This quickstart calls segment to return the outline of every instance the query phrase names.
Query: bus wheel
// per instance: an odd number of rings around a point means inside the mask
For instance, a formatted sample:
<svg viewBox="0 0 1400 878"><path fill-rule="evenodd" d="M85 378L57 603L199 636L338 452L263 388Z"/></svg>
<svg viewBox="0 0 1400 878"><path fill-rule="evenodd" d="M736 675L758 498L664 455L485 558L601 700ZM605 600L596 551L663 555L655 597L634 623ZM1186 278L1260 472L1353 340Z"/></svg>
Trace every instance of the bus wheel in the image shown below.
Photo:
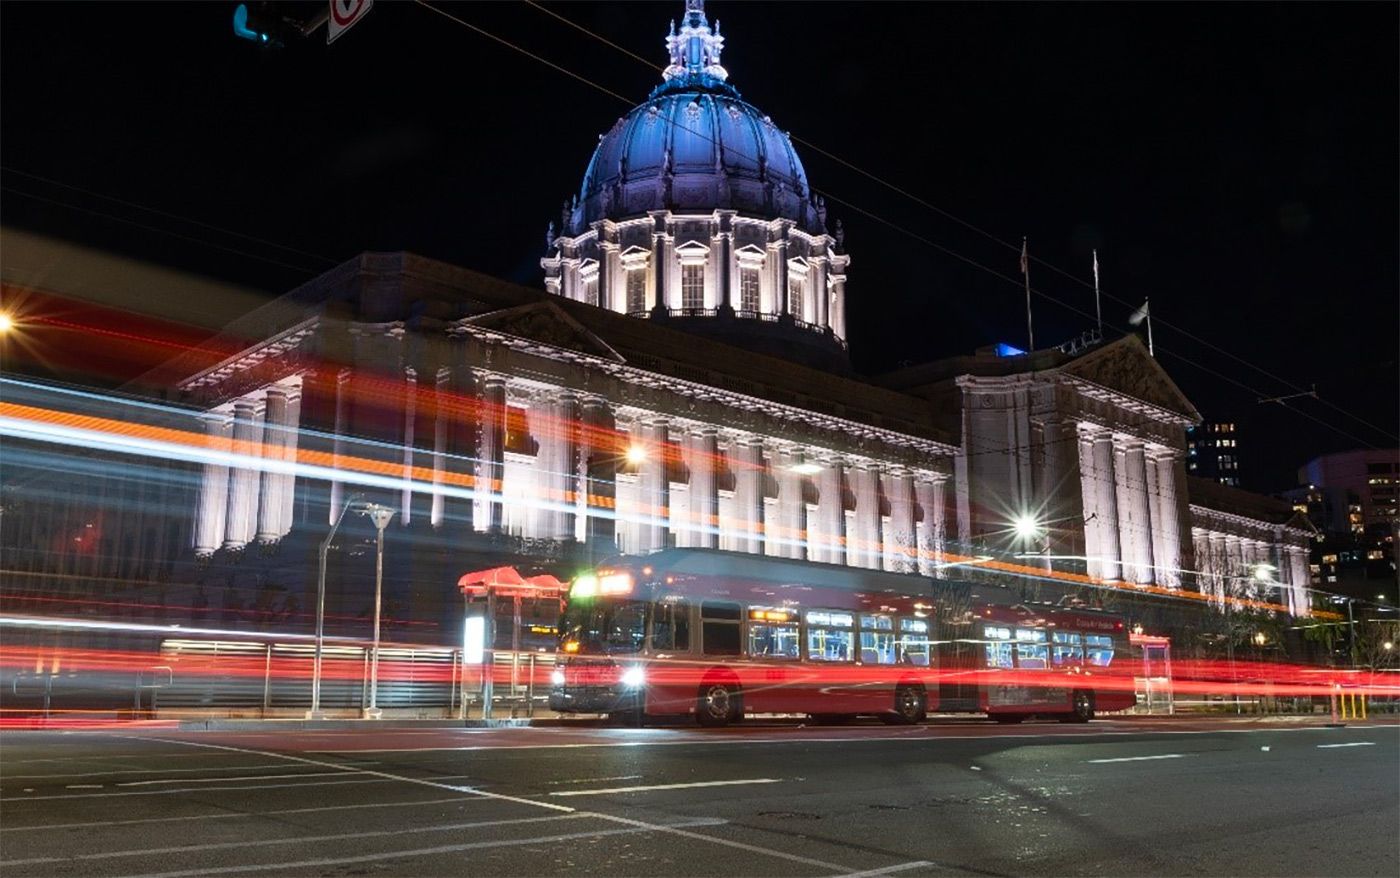
<svg viewBox="0 0 1400 878"><path fill-rule="evenodd" d="M1071 701L1072 707L1071 715L1065 721L1069 722L1086 723L1093 719L1095 714L1095 705L1092 693L1084 690L1074 690Z"/></svg>
<svg viewBox="0 0 1400 878"><path fill-rule="evenodd" d="M696 713L697 720L702 726L713 727L723 726L735 720L740 710L739 697L737 690L723 683L711 683L700 687Z"/></svg>
<svg viewBox="0 0 1400 878"><path fill-rule="evenodd" d="M1023 714L995 713L997 714L991 714L991 718L998 723L1007 724L1017 724L1023 722L1026 716Z"/></svg>
<svg viewBox="0 0 1400 878"><path fill-rule="evenodd" d="M894 699L894 711L890 713L884 713L879 716L887 724L913 725L923 721L927 714L925 694L920 687L908 685L901 685L895 688Z"/></svg>

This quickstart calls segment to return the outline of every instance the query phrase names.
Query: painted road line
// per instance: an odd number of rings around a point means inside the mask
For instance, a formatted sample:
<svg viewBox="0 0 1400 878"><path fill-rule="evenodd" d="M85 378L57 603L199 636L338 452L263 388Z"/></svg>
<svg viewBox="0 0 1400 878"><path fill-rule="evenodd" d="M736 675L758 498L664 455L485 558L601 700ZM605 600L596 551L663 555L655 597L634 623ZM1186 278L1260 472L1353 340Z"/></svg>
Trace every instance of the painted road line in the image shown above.
<svg viewBox="0 0 1400 878"><path fill-rule="evenodd" d="M1110 758L1086 760L1091 764L1101 764L1159 760L1183 758L1191 754L1161 754L1145 756Z"/></svg>
<svg viewBox="0 0 1400 878"><path fill-rule="evenodd" d="M546 781L544 785L562 785L586 783L623 780L636 779L640 779L643 775L626 775L624 776L615 776L592 778L574 779L551 781Z"/></svg>
<svg viewBox="0 0 1400 878"><path fill-rule="evenodd" d="M1348 747L1371 746L1375 746L1374 742L1351 742L1349 743L1339 743L1316 745L1319 749L1342 748Z"/></svg>
<svg viewBox="0 0 1400 878"><path fill-rule="evenodd" d="M271 789L348 785L374 783L387 783L385 779L373 778L371 779L351 779L340 781L314 781L305 783L269 784L260 786L202 787L179 788L175 789L114 792L60 794L38 796L26 795L13 795L0 798L0 805L9 807L28 802L56 800L74 800L83 799L171 795L191 792L234 791L254 792Z"/></svg>
<svg viewBox="0 0 1400 878"><path fill-rule="evenodd" d="M560 791L548 793L551 797L567 797L641 792L667 790L746 785L780 783L782 779L768 778L757 778L753 779L743 779L651 785L645 785L597 789Z"/></svg>
<svg viewBox="0 0 1400 878"><path fill-rule="evenodd" d="M0 834L45 830L80 829L206 820L241 819L363 809L430 806L443 804L462 803L468 800L458 797L402 802L369 803L284 809L258 812L227 812L169 817L63 823L49 823L27 826L0 825Z"/></svg>
<svg viewBox="0 0 1400 878"><path fill-rule="evenodd" d="M931 867L936 865L929 861L913 861L881 868L852 873L837 873L842 878L873 878L879 876L894 874L916 868Z"/></svg>
<svg viewBox="0 0 1400 878"><path fill-rule="evenodd" d="M423 848L395 850L355 856L324 858L319 859L194 869L133 875L127 878L184 878L196 876L245 873L250 872L292 872L337 865L376 862L486 849L548 844L577 840L652 831L652 827L643 823L641 826L606 830L599 830L516 839L472 842ZM699 819L683 822L677 826L704 826L721 825L723 821L715 819Z"/></svg>
<svg viewBox="0 0 1400 878"><path fill-rule="evenodd" d="M118 782L113 785L120 787L129 787L191 783L243 782L248 781L277 780L291 779L305 777L321 777L342 775L348 772L333 772L306 772L282 774L244 776L228 776L201 778L179 778Z"/></svg>
<svg viewBox="0 0 1400 878"><path fill-rule="evenodd" d="M256 840L247 839L231 842L196 844L181 846L156 847L59 856L50 856L0 861L0 867L25 866L46 863L88 861L138 856L191 853L293 844L304 844L433 832L442 832L577 819L586 815L576 813L524 818L480 821L333 834Z"/></svg>

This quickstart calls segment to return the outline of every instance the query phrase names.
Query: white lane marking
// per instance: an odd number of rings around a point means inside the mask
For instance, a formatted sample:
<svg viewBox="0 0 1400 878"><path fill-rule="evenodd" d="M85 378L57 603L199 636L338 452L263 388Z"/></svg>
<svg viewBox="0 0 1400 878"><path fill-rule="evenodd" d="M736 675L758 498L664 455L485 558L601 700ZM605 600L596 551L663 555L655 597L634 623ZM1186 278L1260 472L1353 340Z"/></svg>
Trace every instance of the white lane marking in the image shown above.
<svg viewBox="0 0 1400 878"><path fill-rule="evenodd" d="M598 812L581 812L607 821L647 831L663 832L775 858L817 867L825 872L831 868L831 862L801 856L781 851L722 838L717 838L671 826L665 826ZM449 785L372 770L360 772L437 788L443 788L475 796L515 802L555 810L574 813L576 809L551 803ZM265 757L336 768L338 764L267 751L258 751L200 742L188 742L175 739L135 738L139 740L260 755ZM213 871L199 870L160 877L175 878L188 874L213 874ZM296 864L279 864L279 868L294 868ZM694 825L713 825L708 822Z"/></svg>
<svg viewBox="0 0 1400 878"><path fill-rule="evenodd" d="M194 869L136 875L127 878L183 878L195 876L273 871L284 872L329 866L392 860L493 848L547 844L590 838L647 832L653 829L644 824L642 826L515 839L472 842L413 849L399 850L354 856L295 861ZM720 825L723 821L709 819L687 821L680 826Z"/></svg>
<svg viewBox="0 0 1400 878"><path fill-rule="evenodd" d="M1320 749L1353 747L1366 746L1374 746L1374 742L1352 742L1348 743L1339 743L1316 745Z"/></svg>
<svg viewBox="0 0 1400 878"><path fill-rule="evenodd" d="M65 789L99 789L103 788L103 784L71 784L65 786Z"/></svg>
<svg viewBox="0 0 1400 878"><path fill-rule="evenodd" d="M99 860L137 856L202 852L239 848L314 843L417 833L440 832L575 819L588 815L574 813L539 817L480 821L324 835L252 840L246 839L234 842L195 844L184 846L159 847L78 854L67 856L52 856L0 861L0 866L8 867L46 863Z"/></svg>
<svg viewBox="0 0 1400 878"><path fill-rule="evenodd" d="M593 778L574 779L553 781L546 781L544 785L562 785L609 781L636 779L640 779L643 775L627 775L623 776L612 776Z"/></svg>
<svg viewBox="0 0 1400 878"><path fill-rule="evenodd" d="M1156 755L1129 757L1109 758L1086 760L1091 764L1100 764L1159 760L1183 758L1191 754L1160 754Z"/></svg>
<svg viewBox="0 0 1400 878"><path fill-rule="evenodd" d="M651 791L762 784L780 783L782 779L768 778L756 778L754 779L743 779L633 786L599 789L573 790L552 792L547 795L557 797L567 797L627 793Z"/></svg>
<svg viewBox="0 0 1400 878"><path fill-rule="evenodd" d="M167 774L218 771L259 770L286 767L281 763L227 766L207 766L192 768L138 768L109 771L79 772L72 773L25 775L2 775L5 781L29 780L56 780L68 778L84 778L89 779L119 775L142 774L158 775ZM381 764L377 762L366 762L358 764L371 765Z"/></svg>
<svg viewBox="0 0 1400 878"><path fill-rule="evenodd" d="M306 777L321 777L342 775L346 772L302 772L298 773L246 776L228 776L201 778L180 778L117 782L114 786L121 787L130 787L175 784L180 783L192 784L198 783L237 782L271 780L279 780Z"/></svg>
<svg viewBox="0 0 1400 878"><path fill-rule="evenodd" d="M285 809L260 812L228 812L170 817L64 823L58 824L48 823L29 826L18 826L0 825L0 834L44 830L54 830L80 828L94 828L146 824L221 819L240 819L335 811L378 808L415 807L457 803L461 804L467 801L459 797L417 801L356 804Z"/></svg>
<svg viewBox="0 0 1400 878"><path fill-rule="evenodd" d="M371 779L335 781L314 781L305 783L275 784L266 784L261 786L203 787L117 792L62 794L18 797L10 796L0 798L0 805L14 805L19 803L52 800L73 800L82 799L170 795L195 792L224 791L236 791L253 792L271 789L302 787L331 786L389 782L383 779Z"/></svg>
<svg viewBox="0 0 1400 878"><path fill-rule="evenodd" d="M342 766L335 763L278 753L253 750L209 743L131 736L137 740L151 741L163 743L258 755L312 765L341 770L352 773L367 774L390 780L449 790L474 796L515 802L562 812L572 812L577 809L566 806L484 791L467 786L454 785L375 770Z"/></svg>
<svg viewBox="0 0 1400 878"><path fill-rule="evenodd" d="M882 868L852 873L837 873L844 878L871 878L878 876L893 874L911 869L935 865L928 861L912 861L906 863L894 865Z"/></svg>

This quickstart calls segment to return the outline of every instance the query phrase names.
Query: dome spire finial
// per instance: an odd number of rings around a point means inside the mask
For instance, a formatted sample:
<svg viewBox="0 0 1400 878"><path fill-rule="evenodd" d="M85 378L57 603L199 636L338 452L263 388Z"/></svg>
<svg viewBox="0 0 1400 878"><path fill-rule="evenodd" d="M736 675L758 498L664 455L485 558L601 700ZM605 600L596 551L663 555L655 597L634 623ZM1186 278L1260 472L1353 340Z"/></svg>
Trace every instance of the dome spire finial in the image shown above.
<svg viewBox="0 0 1400 878"><path fill-rule="evenodd" d="M689 80L709 79L724 82L728 75L720 62L724 39L718 32L718 27L712 32L705 15L703 0L686 0L686 9L678 32L673 21L670 33L665 40L671 62L663 72L663 78L668 82L678 79Z"/></svg>

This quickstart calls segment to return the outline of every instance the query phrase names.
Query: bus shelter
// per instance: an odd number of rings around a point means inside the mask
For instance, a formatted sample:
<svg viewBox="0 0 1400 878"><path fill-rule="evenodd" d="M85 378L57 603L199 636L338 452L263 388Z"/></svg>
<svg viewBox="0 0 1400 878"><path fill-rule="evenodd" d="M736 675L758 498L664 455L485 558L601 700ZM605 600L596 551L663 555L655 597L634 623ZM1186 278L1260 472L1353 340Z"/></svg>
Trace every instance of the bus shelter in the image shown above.
<svg viewBox="0 0 1400 878"><path fill-rule="evenodd" d="M1139 706L1149 714L1163 712L1174 715L1174 697L1172 681L1171 650L1170 637L1142 634L1140 627L1129 632L1129 643L1140 653L1141 667L1136 679Z"/></svg>
<svg viewBox="0 0 1400 878"><path fill-rule="evenodd" d="M536 677L543 672L547 676L553 661L566 584L550 573L522 574L516 567L502 566L468 572L459 577L458 586L464 597L465 609L463 644L463 679L474 673L479 676L483 718L491 718L494 703L501 698L496 691L496 683L510 681L506 698L513 706L522 699L528 713L532 712ZM467 709L465 696L461 705L464 718Z"/></svg>

